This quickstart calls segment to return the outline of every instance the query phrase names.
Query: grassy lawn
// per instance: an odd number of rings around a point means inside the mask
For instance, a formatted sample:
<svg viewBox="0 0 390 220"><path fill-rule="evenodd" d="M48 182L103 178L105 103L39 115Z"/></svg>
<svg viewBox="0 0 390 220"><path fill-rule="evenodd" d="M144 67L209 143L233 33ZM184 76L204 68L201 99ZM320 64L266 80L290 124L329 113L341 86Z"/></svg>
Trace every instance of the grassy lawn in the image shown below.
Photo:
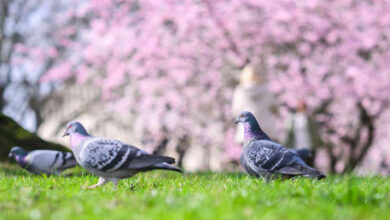
<svg viewBox="0 0 390 220"><path fill-rule="evenodd" d="M86 186L96 183L97 178L79 170L67 172L64 176L56 177L33 176L10 165L2 164L0 168L0 219L51 219L55 220L70 219L178 219L297 219L390 219L390 179L383 177L362 177L346 176L342 177L334 176L322 181L314 181L304 178L282 181L277 180L267 184L262 181L243 174L214 173L208 172L181 175L173 172L155 171L144 174L139 174L132 178L120 182L118 190L114 191L111 183L103 187L87 191Z"/></svg>

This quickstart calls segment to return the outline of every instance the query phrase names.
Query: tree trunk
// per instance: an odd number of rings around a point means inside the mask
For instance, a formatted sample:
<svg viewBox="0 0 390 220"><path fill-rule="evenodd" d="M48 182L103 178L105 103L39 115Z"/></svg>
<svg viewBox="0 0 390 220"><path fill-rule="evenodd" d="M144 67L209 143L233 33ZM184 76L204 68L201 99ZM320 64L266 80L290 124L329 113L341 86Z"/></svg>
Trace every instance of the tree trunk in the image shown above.
<svg viewBox="0 0 390 220"><path fill-rule="evenodd" d="M370 116L364 107L360 104L359 103L360 115L360 127L356 130L358 131L353 139L349 142L350 144L351 152L346 165L343 171L343 173L345 173L353 171L363 160L371 146L374 140L375 130L374 121L374 117ZM362 146L358 146L360 142L361 143L360 137L361 139L362 134L360 133L367 129L367 137L363 144L360 144Z"/></svg>
<svg viewBox="0 0 390 220"><path fill-rule="evenodd" d="M42 139L34 133L29 132L23 128L12 119L8 117L1 113L0 114L0 160L6 160L10 149L14 146L18 146L22 147L27 150L42 149L48 149L65 151L67 150L64 146L52 142L46 141Z"/></svg>
<svg viewBox="0 0 390 220"><path fill-rule="evenodd" d="M179 156L178 157L178 166L182 168L183 167L183 163L184 157L188 148L189 140L188 141L188 136L185 136L181 138L180 137L178 145L176 146L176 150Z"/></svg>
<svg viewBox="0 0 390 220"><path fill-rule="evenodd" d="M333 154L332 149L332 145L328 143L327 142L326 146L329 158L329 169L330 173L336 173L336 169L337 159L335 155Z"/></svg>

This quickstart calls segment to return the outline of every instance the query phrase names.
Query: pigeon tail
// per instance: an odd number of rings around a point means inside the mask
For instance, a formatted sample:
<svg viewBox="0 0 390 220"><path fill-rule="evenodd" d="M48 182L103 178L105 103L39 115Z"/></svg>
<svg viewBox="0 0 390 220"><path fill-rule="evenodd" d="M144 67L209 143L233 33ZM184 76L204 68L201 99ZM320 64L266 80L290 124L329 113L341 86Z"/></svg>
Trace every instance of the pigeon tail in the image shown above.
<svg viewBox="0 0 390 220"><path fill-rule="evenodd" d="M74 167L77 165L77 162L74 156L69 152L62 152L63 161L61 167L62 169L66 169Z"/></svg>
<svg viewBox="0 0 390 220"><path fill-rule="evenodd" d="M320 171L314 168L310 167L303 163L304 164L299 163L295 163L288 166L282 168L277 171L279 173L287 175L294 175L292 176L299 175L304 176L310 178L319 180L325 178L326 176Z"/></svg>
<svg viewBox="0 0 390 220"><path fill-rule="evenodd" d="M321 180L322 179L326 178L326 175L325 175L321 172L316 169L313 168L310 172L304 173L303 176L313 179Z"/></svg>
<svg viewBox="0 0 390 220"><path fill-rule="evenodd" d="M309 178L314 179L320 180L321 179L326 178L326 176L320 171L314 168L308 166L304 166L302 172L303 170L302 175Z"/></svg>
<svg viewBox="0 0 390 220"><path fill-rule="evenodd" d="M148 154L144 154L133 159L129 165L128 169L129 168L137 169L140 168L152 167L158 164L163 163L171 164L175 163L175 159L170 157L164 156L152 155Z"/></svg>
<svg viewBox="0 0 390 220"><path fill-rule="evenodd" d="M174 164L175 163L175 159L171 157L166 156L152 155L142 155L146 157L145 158L151 159L152 157L155 161L156 160L170 164Z"/></svg>
<svg viewBox="0 0 390 220"><path fill-rule="evenodd" d="M162 164L158 164L153 167L156 169L168 170L175 171L180 173L184 172L179 168L175 167L166 163L160 163Z"/></svg>

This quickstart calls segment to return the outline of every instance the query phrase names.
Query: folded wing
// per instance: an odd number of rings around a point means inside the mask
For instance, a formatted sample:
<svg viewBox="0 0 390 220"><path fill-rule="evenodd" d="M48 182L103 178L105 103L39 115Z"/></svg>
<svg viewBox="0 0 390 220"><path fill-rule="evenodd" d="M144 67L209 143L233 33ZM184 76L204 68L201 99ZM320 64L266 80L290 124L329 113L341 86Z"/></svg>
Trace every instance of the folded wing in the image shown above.
<svg viewBox="0 0 390 220"><path fill-rule="evenodd" d="M320 175L317 170L306 165L300 157L294 152L290 150L285 148L281 145L272 141L264 140L260 140L256 141L252 141L247 147L245 151L245 157L251 169L258 173L264 172L276 173L288 175L304 175L310 177L315 174L316 175Z"/></svg>
<svg viewBox="0 0 390 220"><path fill-rule="evenodd" d="M142 169L153 166L160 163L174 163L175 161L173 158L160 156L152 155L135 147L116 140L102 139L98 139L89 142L85 145L80 153L80 161L86 165L94 169L105 172L113 172L118 170L127 169Z"/></svg>

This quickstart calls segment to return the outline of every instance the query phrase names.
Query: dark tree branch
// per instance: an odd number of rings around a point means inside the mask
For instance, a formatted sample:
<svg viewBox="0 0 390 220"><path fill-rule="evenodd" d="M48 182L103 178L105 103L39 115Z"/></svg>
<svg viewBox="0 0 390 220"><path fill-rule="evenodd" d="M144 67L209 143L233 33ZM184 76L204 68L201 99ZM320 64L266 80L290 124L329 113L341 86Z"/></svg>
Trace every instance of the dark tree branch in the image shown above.
<svg viewBox="0 0 390 220"><path fill-rule="evenodd" d="M3 47L5 36L5 23L8 16L9 1L7 0L3 0L1 1L0 2L0 66L2 65L3 61L2 55L3 51Z"/></svg>
<svg viewBox="0 0 390 220"><path fill-rule="evenodd" d="M183 165L184 157L187 151L189 143L189 137L185 135L186 136L184 136L180 138L179 139L178 145L176 146L176 150L179 155L178 158L177 163L179 167L183 167Z"/></svg>
<svg viewBox="0 0 390 220"><path fill-rule="evenodd" d="M336 170L337 158L334 154L332 150L332 145L329 143L327 143L326 146L327 153L329 157L329 167L330 173L336 173Z"/></svg>
<svg viewBox="0 0 390 220"><path fill-rule="evenodd" d="M374 140L375 134L374 117L369 115L369 114L365 108L360 102L358 106L360 113L360 122L362 126L357 130L360 130L359 134L357 134L355 139L360 139L361 133L363 130L363 126L367 132L367 137L360 147L356 146L352 146L350 145L352 153L343 171L343 173L349 172L355 169L358 164L360 164L366 155L372 144ZM358 143L360 142L351 142L351 144Z"/></svg>

